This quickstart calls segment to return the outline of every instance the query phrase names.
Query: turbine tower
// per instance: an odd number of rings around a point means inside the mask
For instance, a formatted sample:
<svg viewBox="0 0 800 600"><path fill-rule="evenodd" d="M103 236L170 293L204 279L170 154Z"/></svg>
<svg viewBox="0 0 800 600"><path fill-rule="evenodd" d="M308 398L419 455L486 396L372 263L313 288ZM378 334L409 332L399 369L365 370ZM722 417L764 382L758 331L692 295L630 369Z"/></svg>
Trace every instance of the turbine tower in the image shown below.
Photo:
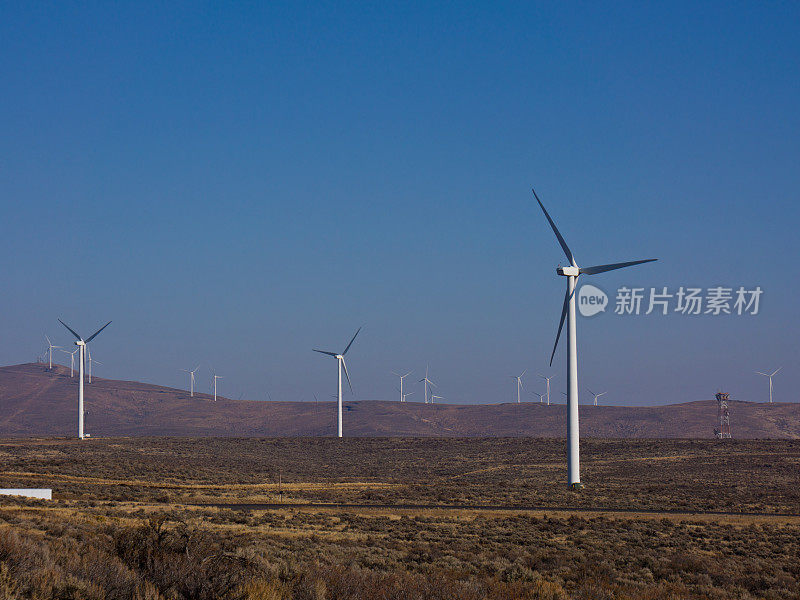
<svg viewBox="0 0 800 600"><path fill-rule="evenodd" d="M75 343L78 347L79 353L79 375L78 420L78 438L82 440L84 437L84 382L85 358L85 352L87 348L87 344L90 342L112 322L110 321L85 340L76 332L60 319L58 319L60 323L72 333L77 338Z"/></svg>
<svg viewBox="0 0 800 600"><path fill-rule="evenodd" d="M761 372L755 372L759 374L769 378L769 403L773 403L773 383L772 378L783 368L779 366L779 368L770 374L765 373Z"/></svg>
<svg viewBox="0 0 800 600"><path fill-rule="evenodd" d="M593 405L595 406L599 405L597 403L597 399L602 396L608 393L605 391L601 393L596 393L591 390L587 388L587 390L593 397Z"/></svg>
<svg viewBox="0 0 800 600"><path fill-rule="evenodd" d="M419 382L424 382L425 404L429 403L428 402L428 387L429 383L432 387L436 387L436 384L429 379L428 374L428 366L426 366L426 373L424 378L419 380Z"/></svg>
<svg viewBox="0 0 800 600"><path fill-rule="evenodd" d="M70 355L71 359L70 372L70 377L72 378L73 377L74 369L74 365L75 353L78 352L78 348L77 348L71 352L61 349L60 351L68 355Z"/></svg>
<svg viewBox="0 0 800 600"><path fill-rule="evenodd" d="M516 379L517 387L517 404L521 403L521 390L523 387L522 378L525 374L527 370L526 368L519 376L509 376L513 379Z"/></svg>
<svg viewBox="0 0 800 600"><path fill-rule="evenodd" d="M399 390L400 394L400 402L405 402L405 398L406 394L403 393L403 384L404 378L405 378L410 375L412 371L410 371L405 374L401 375L395 372L391 373L400 378L400 386Z"/></svg>
<svg viewBox="0 0 800 600"><path fill-rule="evenodd" d="M213 376L213 394L214 402L218 401L217 400L217 380L223 378L223 376L219 376L214 373Z"/></svg>
<svg viewBox="0 0 800 600"><path fill-rule="evenodd" d="M55 347L55 349L60 349L61 347L60 346L56 346L51 343L51 341L47 335L45 333L45 337L48 343L49 366L49 370L52 370L52 351Z"/></svg>
<svg viewBox="0 0 800 600"><path fill-rule="evenodd" d="M556 377L554 375L547 377L544 376L540 374L538 376L546 380L546 388L547 406L550 406L550 380Z"/></svg>
<svg viewBox="0 0 800 600"><path fill-rule="evenodd" d="M199 365L193 370L180 369L183 371L189 373L190 377L190 397L193 397L193 390L195 382L195 374L200 367L200 365Z"/></svg>
<svg viewBox="0 0 800 600"><path fill-rule="evenodd" d="M361 329L360 326L353 337L347 345L343 352L338 353L313 349L313 351L333 357L337 359L338 381L338 437L342 438L342 367L352 393L354 393L344 357L353 343Z"/></svg>
<svg viewBox="0 0 800 600"><path fill-rule="evenodd" d="M578 277L583 274L592 275L653 261L657 259L648 259L585 267L579 267L570 249L534 190L532 190L535 197L569 262L569 266L556 268L558 275L566 277L566 290L556 338L550 361L551 366L565 319L567 319L567 369L568 391L567 399L568 409L567 435L568 447L568 484L571 489L581 488L579 462L579 431L577 354L576 309L575 294Z"/></svg>

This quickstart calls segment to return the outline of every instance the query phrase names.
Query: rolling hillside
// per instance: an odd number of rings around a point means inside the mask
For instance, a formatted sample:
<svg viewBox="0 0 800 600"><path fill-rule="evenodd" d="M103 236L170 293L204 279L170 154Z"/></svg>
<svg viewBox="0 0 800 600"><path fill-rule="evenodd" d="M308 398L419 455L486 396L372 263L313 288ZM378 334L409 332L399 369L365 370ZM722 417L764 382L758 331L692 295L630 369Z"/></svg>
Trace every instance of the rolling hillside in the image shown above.
<svg viewBox="0 0 800 600"><path fill-rule="evenodd" d="M336 402L273 402L221 399L215 403L207 394L197 394L191 399L187 391L141 383L96 378L85 388L86 406L86 431L94 436L319 436L335 434ZM379 401L345 401L344 430L347 436L511 436L562 437L566 427L565 405L544 406L537 403L477 405L432 405ZM51 373L44 365L35 363L0 367L0 436L73 436L77 430L77 378L69 378L69 368L57 365ZM716 415L716 401L707 400L655 407L581 406L581 435L591 437L646 438L712 438ZM800 438L800 403L767 404L732 401L730 405L733 436L737 438Z"/></svg>

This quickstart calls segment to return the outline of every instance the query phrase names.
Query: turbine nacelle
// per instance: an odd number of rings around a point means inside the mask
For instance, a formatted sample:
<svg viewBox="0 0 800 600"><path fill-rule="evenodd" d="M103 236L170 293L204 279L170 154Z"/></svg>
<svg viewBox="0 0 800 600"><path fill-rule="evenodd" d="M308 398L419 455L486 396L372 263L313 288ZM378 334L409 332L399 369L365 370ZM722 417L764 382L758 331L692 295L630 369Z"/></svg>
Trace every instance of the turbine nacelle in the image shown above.
<svg viewBox="0 0 800 600"><path fill-rule="evenodd" d="M85 346L86 344L83 340L79 340L74 342L76 346Z"/></svg>
<svg viewBox="0 0 800 600"><path fill-rule="evenodd" d="M565 276L576 276L576 277L580 275L580 267L570 265L565 267L558 267L557 270L558 275Z"/></svg>

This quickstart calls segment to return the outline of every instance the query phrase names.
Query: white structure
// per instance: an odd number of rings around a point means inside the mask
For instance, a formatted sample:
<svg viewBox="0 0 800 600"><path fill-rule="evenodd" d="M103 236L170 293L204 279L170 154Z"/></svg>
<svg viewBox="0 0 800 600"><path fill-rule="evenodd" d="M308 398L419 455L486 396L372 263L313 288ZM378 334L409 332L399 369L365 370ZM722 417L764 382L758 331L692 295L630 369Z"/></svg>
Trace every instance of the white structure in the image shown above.
<svg viewBox="0 0 800 600"><path fill-rule="evenodd" d="M432 387L436 387L436 384L429 379L428 374L429 367L426 364L426 373L424 378L419 380L419 382L424 382L424 391L425 397L424 401L427 405L428 401L428 385L431 385Z"/></svg>
<svg viewBox="0 0 800 600"><path fill-rule="evenodd" d="M197 370L198 370L200 366L199 365L193 370L180 369L183 371L189 373L190 377L190 397L193 397L193 392L195 381L195 374Z"/></svg>
<svg viewBox="0 0 800 600"><path fill-rule="evenodd" d="M403 394L401 402L406 402L405 398L408 396L413 394L415 392L408 392Z"/></svg>
<svg viewBox="0 0 800 600"><path fill-rule="evenodd" d="M777 374L783 367L779 367L779 368L770 374L765 373L761 372L755 372L759 374L769 378L769 403L773 403L773 382L772 380L773 376Z"/></svg>
<svg viewBox="0 0 800 600"><path fill-rule="evenodd" d="M555 375L547 377L544 376L540 374L538 376L546 380L546 388L547 406L551 405L550 404L550 380L556 377L555 376Z"/></svg>
<svg viewBox="0 0 800 600"><path fill-rule="evenodd" d="M213 376L213 394L214 402L218 401L217 400L217 380L223 378L222 376L219 376L214 373Z"/></svg>
<svg viewBox="0 0 800 600"><path fill-rule="evenodd" d="M567 370L568 390L567 394L568 414L567 432L568 446L568 484L572 489L581 488L579 468L579 433L577 357L576 310L575 294L578 277L583 274L592 275L653 261L657 259L649 259L585 267L578 266L572 253L558 229L536 194L532 189L535 197L569 262L568 266L556 268L558 275L566 277L566 290L557 334L550 362L551 366L565 319L567 319Z"/></svg>
<svg viewBox="0 0 800 600"><path fill-rule="evenodd" d="M86 351L88 364L88 383L91 384L92 382L92 366L94 362L102 366L101 362L92 358L90 350L87 345Z"/></svg>
<svg viewBox="0 0 800 600"><path fill-rule="evenodd" d="M537 392L532 392L532 394L537 396L539 399L539 403L541 404L543 403L543 399L545 395L546 394L541 394Z"/></svg>
<svg viewBox="0 0 800 600"><path fill-rule="evenodd" d="M74 365L75 353L78 352L78 348L77 348L71 352L62 349L61 351L71 357L70 371L70 375L71 379L73 377L74 369Z"/></svg>
<svg viewBox="0 0 800 600"><path fill-rule="evenodd" d="M48 488L8 488L6 489L0 489L0 495L4 495L21 496L31 498L35 498L48 500L52 500L52 489Z"/></svg>
<svg viewBox="0 0 800 600"><path fill-rule="evenodd" d="M333 357L337 359L338 382L337 386L338 392L337 396L338 402L338 437L343 437L342 426L342 367L352 393L354 393L344 357L350 348L361 329L360 326L342 353L338 353L313 349L313 351Z"/></svg>
<svg viewBox="0 0 800 600"><path fill-rule="evenodd" d="M92 340L112 322L110 321L85 340L77 333L60 319L58 319L60 323L72 333L77 338L75 343L78 347L79 353L79 388L78 411L79 415L78 422L78 439L85 439L84 432L84 375L86 358L85 353L88 343Z"/></svg>
<svg viewBox="0 0 800 600"><path fill-rule="evenodd" d="M523 386L522 382L522 378L527 370L525 370L518 376L510 376L512 379L516 379L517 386L517 404L521 403L521 390Z"/></svg>
<svg viewBox="0 0 800 600"><path fill-rule="evenodd" d="M45 333L45 337L47 341L48 345L48 356L49 370L52 370L52 351L54 348L58 349L62 348L60 346L56 346L51 343L51 341L47 335Z"/></svg>
<svg viewBox="0 0 800 600"><path fill-rule="evenodd" d="M587 390L593 397L593 405L596 406L598 405L597 400L600 397L606 394L608 392L596 393L591 390L587 388Z"/></svg>
<svg viewBox="0 0 800 600"><path fill-rule="evenodd" d="M443 397L438 395L432 394L430 400L431 398L431 404L435 403L435 400L438 399L444 399Z"/></svg>
<svg viewBox="0 0 800 600"><path fill-rule="evenodd" d="M411 374L411 371L410 371L403 375L393 372L391 373L400 378L400 386L399 390L400 394L400 402L405 402L405 398L407 394L403 394L403 382L405 378Z"/></svg>

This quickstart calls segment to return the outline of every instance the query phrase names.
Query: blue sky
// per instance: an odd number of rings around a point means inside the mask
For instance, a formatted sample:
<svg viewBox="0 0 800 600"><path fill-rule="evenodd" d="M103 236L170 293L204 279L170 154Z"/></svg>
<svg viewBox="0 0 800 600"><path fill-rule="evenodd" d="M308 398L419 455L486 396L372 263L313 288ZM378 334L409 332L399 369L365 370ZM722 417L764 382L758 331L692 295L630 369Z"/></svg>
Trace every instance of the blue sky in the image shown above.
<svg viewBox="0 0 800 600"><path fill-rule="evenodd" d="M224 376L222 392L235 398L305 400L333 394L336 363L310 351L344 346L359 325L366 326L348 357L358 399L394 399L396 383L389 371L413 369L420 378L428 362L439 393L452 402L509 402L518 371L555 373L554 389L563 390L564 347L547 370L564 288L554 269L564 257L529 191L534 184L582 265L657 257L660 262L594 277L592 283L613 294L618 286L763 287L759 316L600 316L578 322L581 388L606 389L608 404L650 404L710 398L720 386L737 399L764 400L767 386L753 371L784 368L775 380L775 399L796 401L800 355L796 314L800 165L800 10L797 4L573 4L371 5L332 3L146 4L6 3L0 10L0 197L3 219L2 364L28 362L41 352L45 332L57 343L70 343L58 316L87 334L111 318L115 322L92 344L101 376L184 386L182 369L202 365L197 386L208 390L211 366ZM528 390L543 388L527 378Z"/></svg>

